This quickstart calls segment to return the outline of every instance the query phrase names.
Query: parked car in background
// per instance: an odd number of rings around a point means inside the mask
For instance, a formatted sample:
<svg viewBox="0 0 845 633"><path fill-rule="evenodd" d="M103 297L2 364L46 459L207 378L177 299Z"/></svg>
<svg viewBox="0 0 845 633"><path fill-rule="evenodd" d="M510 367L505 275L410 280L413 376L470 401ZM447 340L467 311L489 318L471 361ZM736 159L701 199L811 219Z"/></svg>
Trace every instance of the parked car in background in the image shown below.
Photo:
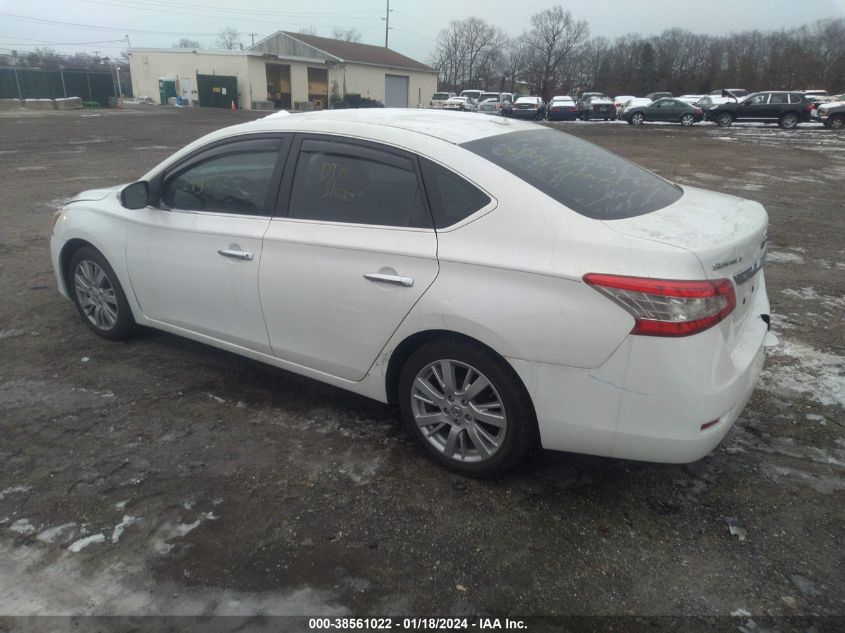
<svg viewBox="0 0 845 633"><path fill-rule="evenodd" d="M107 340L126 339L138 324L164 330L386 403L396 401L406 429L421 452L443 467L471 476L496 475L514 466L534 447L628 459L681 463L702 459L726 436L748 402L764 363L769 307L763 270L768 217L759 203L668 181L604 149L560 131L521 122L502 125L488 118L402 109L325 111L265 118L212 132L163 161L132 184L88 191L63 204L53 216L49 248L58 291L74 304L84 328ZM80 336L57 308L51 316L64 337ZM237 435L237 418L222 432Z"/></svg>
<svg viewBox="0 0 845 633"><path fill-rule="evenodd" d="M593 97L598 97L607 98L604 93L598 92L584 92L577 98L576 105L579 118L583 118L583 112L586 108L589 99Z"/></svg>
<svg viewBox="0 0 845 633"><path fill-rule="evenodd" d="M725 88L712 91L708 96L729 97L733 97L737 101L750 94L747 90L738 88Z"/></svg>
<svg viewBox="0 0 845 633"><path fill-rule="evenodd" d="M691 126L695 123L703 120L704 116L702 109L675 98L663 98L644 106L638 106L627 109L623 118L630 124L640 125L647 121L652 122L672 122L679 123L684 126Z"/></svg>
<svg viewBox="0 0 845 633"><path fill-rule="evenodd" d="M842 130L845 126L845 95L839 95L844 98L839 101L830 102L819 105L816 111L819 120L827 127L834 130Z"/></svg>
<svg viewBox="0 0 845 633"><path fill-rule="evenodd" d="M617 116L616 108L613 101L605 96L591 96L586 98L581 107L579 112L581 119L587 121L592 119L611 120L615 120Z"/></svg>
<svg viewBox="0 0 845 633"><path fill-rule="evenodd" d="M653 101L664 98L673 98L673 94L670 92L652 92L645 96Z"/></svg>
<svg viewBox="0 0 845 633"><path fill-rule="evenodd" d="M450 98L443 102L442 109L447 110L455 110L464 111L469 98L462 96L456 96Z"/></svg>
<svg viewBox="0 0 845 633"><path fill-rule="evenodd" d="M446 92L436 92L432 97L430 101L429 107L436 109L442 109L445 101L454 96L454 93Z"/></svg>
<svg viewBox="0 0 845 633"><path fill-rule="evenodd" d="M732 97L709 95L707 95L694 104L704 110L705 114L711 108L721 104L730 102L734 103L738 101L739 99Z"/></svg>
<svg viewBox="0 0 845 633"><path fill-rule="evenodd" d="M461 96L466 97L475 101L479 100L478 99L484 91L477 89L468 89L463 91L458 95Z"/></svg>
<svg viewBox="0 0 845 633"><path fill-rule="evenodd" d="M541 97L535 96L519 97L514 103L510 112L510 116L514 118L533 119L538 120L544 118L545 114L545 106Z"/></svg>
<svg viewBox="0 0 845 633"><path fill-rule="evenodd" d="M623 118L625 113L631 108L641 106L646 106L652 103L652 99L635 97L628 99L624 104L623 102L622 108L617 110L617 118Z"/></svg>
<svg viewBox="0 0 845 633"><path fill-rule="evenodd" d="M692 104L696 104L706 95L698 95L688 94L677 97L677 99L686 103Z"/></svg>
<svg viewBox="0 0 845 633"><path fill-rule="evenodd" d="M632 95L620 95L612 98L618 115L626 103L632 99L635 99L636 97Z"/></svg>
<svg viewBox="0 0 845 633"><path fill-rule="evenodd" d="M502 115L502 110L506 105L510 105L513 101L513 95L510 93L493 93L493 96L485 98L483 94L478 105L478 112L480 113L496 115Z"/></svg>
<svg viewBox="0 0 845 633"><path fill-rule="evenodd" d="M783 129L793 129L801 122L806 122L810 120L813 104L800 93L796 92L775 91L753 93L739 102L729 102L711 108L706 112L707 119L714 121L720 126L729 126L735 122L749 122L776 123Z"/></svg>
<svg viewBox="0 0 845 633"><path fill-rule="evenodd" d="M573 98L568 96L556 96L548 103L546 117L548 121L558 121L563 120L574 121L577 117L577 109L576 104Z"/></svg>

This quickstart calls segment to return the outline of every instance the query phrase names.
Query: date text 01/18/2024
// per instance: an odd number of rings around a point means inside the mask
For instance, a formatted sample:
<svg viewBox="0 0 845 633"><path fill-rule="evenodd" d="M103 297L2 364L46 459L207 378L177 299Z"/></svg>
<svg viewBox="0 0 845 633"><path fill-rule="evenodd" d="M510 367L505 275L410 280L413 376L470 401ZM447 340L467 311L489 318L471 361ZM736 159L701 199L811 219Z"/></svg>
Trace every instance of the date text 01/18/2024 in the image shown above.
<svg viewBox="0 0 845 633"><path fill-rule="evenodd" d="M522 630L527 628L525 622L519 619L481 618L471 620L467 618L438 618L434 617L422 618L382 618L374 617L372 618L310 618L308 624L310 630L390 630L394 629L411 630L442 630L446 629L465 630L471 629L482 630Z"/></svg>

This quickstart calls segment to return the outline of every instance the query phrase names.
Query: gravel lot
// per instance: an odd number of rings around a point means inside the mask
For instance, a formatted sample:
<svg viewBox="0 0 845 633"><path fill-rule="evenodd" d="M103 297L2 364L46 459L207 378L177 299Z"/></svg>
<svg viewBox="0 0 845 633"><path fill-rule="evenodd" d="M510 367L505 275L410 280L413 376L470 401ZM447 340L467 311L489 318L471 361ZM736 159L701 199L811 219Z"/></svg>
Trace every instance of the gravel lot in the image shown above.
<svg viewBox="0 0 845 633"><path fill-rule="evenodd" d="M400 429L397 410L215 349L151 330L123 344L109 343L92 335L56 291L48 253L49 216L62 200L81 190L130 181L189 141L208 131L256 116L243 112L147 107L97 112L2 113L0 122L0 426L0 615L278 614L331 615L573 615L712 616L728 630L836 630L845 615L845 432L845 136L809 125L790 132L764 126L629 126L618 123L562 123L554 126L598 143L679 182L760 200L770 212L770 256L766 271L779 346L771 353L758 391L725 442L701 462L684 466L646 464L565 454L538 454L504 479L477 482L445 472L421 457Z"/></svg>

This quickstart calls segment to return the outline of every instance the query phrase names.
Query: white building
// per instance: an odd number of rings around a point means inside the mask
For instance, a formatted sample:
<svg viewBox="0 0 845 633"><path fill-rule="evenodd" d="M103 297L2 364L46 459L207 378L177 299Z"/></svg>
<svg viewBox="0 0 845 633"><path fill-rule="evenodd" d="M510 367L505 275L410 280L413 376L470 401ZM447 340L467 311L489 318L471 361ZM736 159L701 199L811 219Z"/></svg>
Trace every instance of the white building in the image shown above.
<svg viewBox="0 0 845 633"><path fill-rule="evenodd" d="M177 96L199 106L230 107L233 101L239 109L308 109L326 107L332 102L346 99L353 102L355 95L383 103L387 107L414 107L428 103L437 86L437 72L428 66L387 48L297 33L279 31L245 50L163 49L132 48L129 53L133 92L138 97L148 97L165 104L168 98Z"/></svg>

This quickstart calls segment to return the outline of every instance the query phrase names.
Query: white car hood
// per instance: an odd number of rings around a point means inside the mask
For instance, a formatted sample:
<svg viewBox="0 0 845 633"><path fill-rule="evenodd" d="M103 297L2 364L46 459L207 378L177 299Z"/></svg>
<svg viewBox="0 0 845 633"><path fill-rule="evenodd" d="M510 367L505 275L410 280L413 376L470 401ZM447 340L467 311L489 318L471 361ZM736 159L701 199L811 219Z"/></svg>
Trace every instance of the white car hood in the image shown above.
<svg viewBox="0 0 845 633"><path fill-rule="evenodd" d="M104 199L110 194L120 189L126 185L120 185L111 187L99 189L92 189L81 192L69 200L68 203L88 201L98 201Z"/></svg>

